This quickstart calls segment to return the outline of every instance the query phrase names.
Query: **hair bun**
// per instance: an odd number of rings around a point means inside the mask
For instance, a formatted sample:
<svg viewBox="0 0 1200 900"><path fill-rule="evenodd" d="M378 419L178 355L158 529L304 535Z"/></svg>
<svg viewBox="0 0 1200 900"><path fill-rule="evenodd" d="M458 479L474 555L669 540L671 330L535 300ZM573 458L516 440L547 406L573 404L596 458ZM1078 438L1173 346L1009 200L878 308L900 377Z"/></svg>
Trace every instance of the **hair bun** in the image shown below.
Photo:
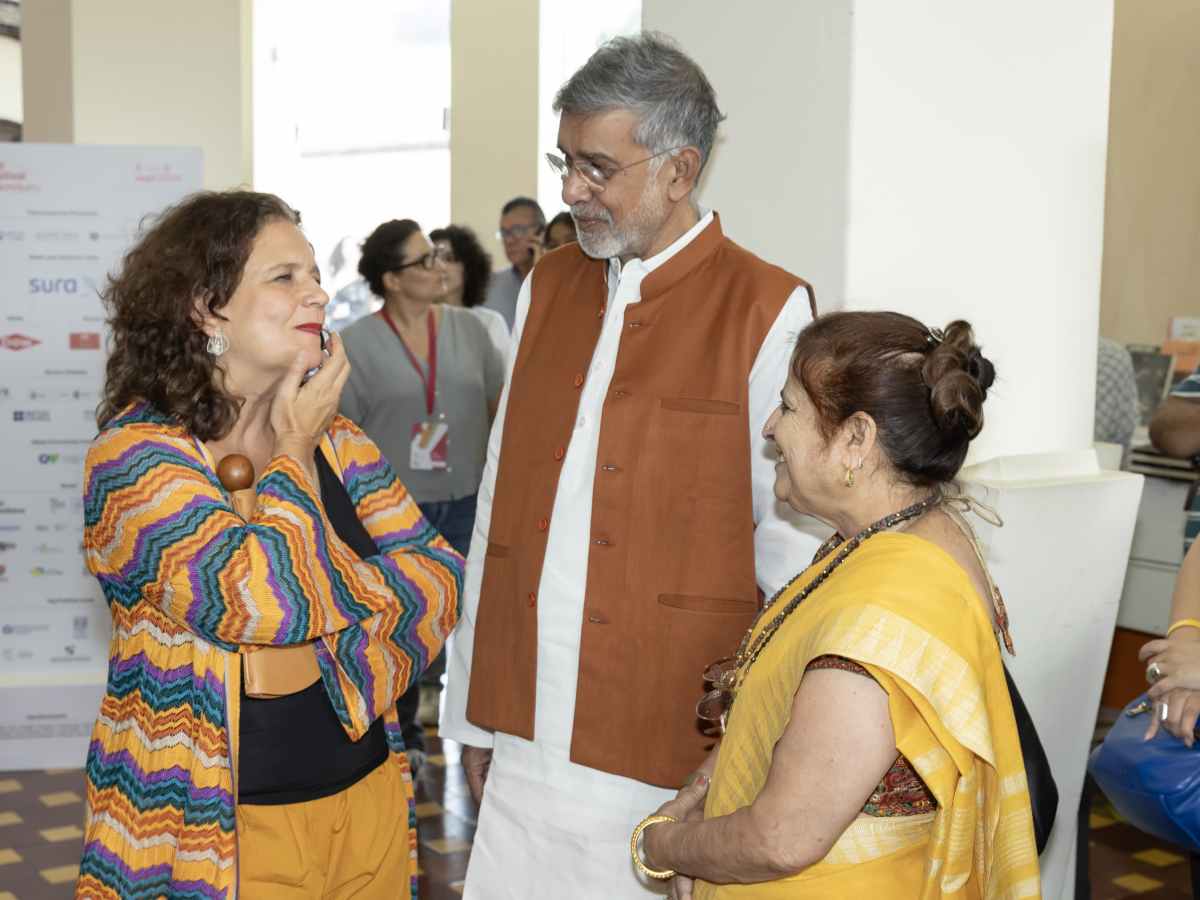
<svg viewBox="0 0 1200 900"><path fill-rule="evenodd" d="M973 332L969 323L957 319L946 327L940 340L931 331L930 346L922 371L922 378L930 390L930 399L934 420L944 434L965 434L970 440L981 431L984 422L982 409L987 393L995 378L994 367L974 342Z"/></svg>

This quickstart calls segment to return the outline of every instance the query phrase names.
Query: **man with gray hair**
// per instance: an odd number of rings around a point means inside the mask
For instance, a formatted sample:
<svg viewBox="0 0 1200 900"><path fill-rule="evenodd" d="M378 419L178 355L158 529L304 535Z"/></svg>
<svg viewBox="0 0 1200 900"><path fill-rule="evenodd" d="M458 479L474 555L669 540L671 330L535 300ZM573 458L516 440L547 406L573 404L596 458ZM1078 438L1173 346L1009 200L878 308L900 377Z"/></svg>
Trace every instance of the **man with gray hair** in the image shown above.
<svg viewBox="0 0 1200 900"><path fill-rule="evenodd" d="M692 772L707 764L714 739L696 727L705 666L732 653L762 602L808 563L820 541L782 517L760 429L779 400L794 338L814 313L811 291L804 281L759 259L724 237L717 213L700 209L692 197L723 117L705 73L667 37L643 34L609 41L559 90L558 154L548 154L578 229L578 241L546 254L520 288L509 377L492 432L467 572L463 614L451 645L441 735L461 742L468 783L482 805L465 887L467 898L635 898L666 889L638 878L629 854L629 834L642 817L673 796Z"/></svg>

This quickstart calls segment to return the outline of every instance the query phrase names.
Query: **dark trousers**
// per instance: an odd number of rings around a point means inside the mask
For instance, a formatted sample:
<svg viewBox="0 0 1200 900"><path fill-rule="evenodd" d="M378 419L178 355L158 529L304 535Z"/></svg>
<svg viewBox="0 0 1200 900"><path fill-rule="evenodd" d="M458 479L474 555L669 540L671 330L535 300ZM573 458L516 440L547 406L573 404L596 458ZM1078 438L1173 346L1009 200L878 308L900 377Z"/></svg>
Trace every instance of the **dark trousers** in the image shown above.
<svg viewBox="0 0 1200 900"><path fill-rule="evenodd" d="M417 504L423 515L442 535L453 548L465 557L468 553L476 516L476 494L461 499ZM418 681L414 681L397 702L397 707L402 733L406 746L412 749L425 750L424 731L416 719L420 696L421 684L440 686L440 679L445 670L445 653L441 650Z"/></svg>

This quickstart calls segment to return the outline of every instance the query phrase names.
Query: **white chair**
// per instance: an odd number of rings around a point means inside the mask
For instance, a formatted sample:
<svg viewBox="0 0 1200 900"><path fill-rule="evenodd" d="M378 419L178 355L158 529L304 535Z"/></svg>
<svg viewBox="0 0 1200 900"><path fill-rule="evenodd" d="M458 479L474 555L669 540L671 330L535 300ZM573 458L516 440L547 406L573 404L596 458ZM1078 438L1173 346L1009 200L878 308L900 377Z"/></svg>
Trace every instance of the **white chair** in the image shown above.
<svg viewBox="0 0 1200 900"><path fill-rule="evenodd" d="M997 511L1005 523L1001 529L974 520L990 568L1007 604L1017 656L1005 660L1035 723L1057 782L1060 798L1054 829L1041 861L1043 897L1066 900L1073 896L1078 806L1143 484L1142 475L1101 470L1093 450L998 458L963 470L962 479L971 494Z"/></svg>

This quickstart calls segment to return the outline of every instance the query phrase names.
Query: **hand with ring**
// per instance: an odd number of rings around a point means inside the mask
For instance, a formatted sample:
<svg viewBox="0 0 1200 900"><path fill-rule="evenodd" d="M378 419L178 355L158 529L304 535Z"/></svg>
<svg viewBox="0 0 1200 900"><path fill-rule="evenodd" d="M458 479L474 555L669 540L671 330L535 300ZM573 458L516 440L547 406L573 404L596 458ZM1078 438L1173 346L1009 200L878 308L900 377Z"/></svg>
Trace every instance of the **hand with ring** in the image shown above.
<svg viewBox="0 0 1200 900"><path fill-rule="evenodd" d="M1147 642L1140 650L1139 659L1147 664L1146 678L1150 686L1149 695L1151 699L1158 700L1165 694L1176 689L1200 690L1200 641L1169 638Z"/></svg>
<svg viewBox="0 0 1200 900"><path fill-rule="evenodd" d="M1190 747L1196 743L1196 725L1200 715L1200 692L1186 689L1176 689L1160 696L1154 703L1153 710L1144 738L1149 741L1156 735L1160 727Z"/></svg>

